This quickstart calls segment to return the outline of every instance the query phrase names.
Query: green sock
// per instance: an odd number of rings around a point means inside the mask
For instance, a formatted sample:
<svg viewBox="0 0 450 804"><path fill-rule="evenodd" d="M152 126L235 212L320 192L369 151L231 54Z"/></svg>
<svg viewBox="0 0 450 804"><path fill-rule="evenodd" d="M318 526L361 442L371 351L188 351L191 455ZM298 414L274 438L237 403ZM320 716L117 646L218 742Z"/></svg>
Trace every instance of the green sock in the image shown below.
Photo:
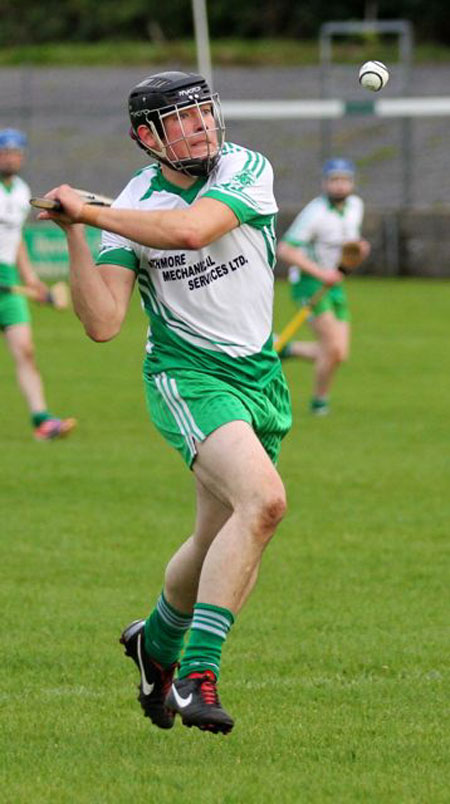
<svg viewBox="0 0 450 804"><path fill-rule="evenodd" d="M46 410L41 411L37 412L31 414L31 420L33 428L39 427L43 422L48 420L48 419L52 418L51 414Z"/></svg>
<svg viewBox="0 0 450 804"><path fill-rule="evenodd" d="M290 343L287 343L279 353L279 357L281 360L292 357L292 347Z"/></svg>
<svg viewBox="0 0 450 804"><path fill-rule="evenodd" d="M212 671L217 679L219 675L222 647L228 633L234 621L234 614L228 609L204 603L197 603L194 607L194 613L189 640L180 665L179 678L183 678L193 672L204 672L208 670Z"/></svg>
<svg viewBox="0 0 450 804"><path fill-rule="evenodd" d="M144 633L145 647L148 654L164 667L168 667L177 661L183 646L185 635L191 625L193 615L180 612L169 603L162 592L153 611L146 620Z"/></svg>
<svg viewBox="0 0 450 804"><path fill-rule="evenodd" d="M328 396L321 397L317 396L312 398L311 401L310 405L312 409L314 409L326 407L329 405L329 400Z"/></svg>

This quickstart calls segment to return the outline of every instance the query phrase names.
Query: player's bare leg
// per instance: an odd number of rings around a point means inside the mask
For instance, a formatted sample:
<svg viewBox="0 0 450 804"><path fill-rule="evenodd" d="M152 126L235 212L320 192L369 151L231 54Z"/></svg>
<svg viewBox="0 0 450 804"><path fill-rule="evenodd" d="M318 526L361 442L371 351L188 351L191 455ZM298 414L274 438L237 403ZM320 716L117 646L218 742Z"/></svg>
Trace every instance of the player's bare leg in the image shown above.
<svg viewBox="0 0 450 804"><path fill-rule="evenodd" d="M172 557L166 568L164 589L148 621L138 620L130 624L124 631L121 638L127 656L133 659L139 670L140 678L138 699L145 714L156 725L164 729L170 729L174 723L174 714L165 708L165 698L170 689L185 634L191 625L192 613L197 597L199 579L204 558L213 540L231 514L231 509L220 501L207 489L199 479L195 477L197 497L197 510L194 532Z"/></svg>
<svg viewBox="0 0 450 804"><path fill-rule="evenodd" d="M204 559L212 542L232 513L231 508L220 500L196 477L197 509L196 520L193 534L180 548L173 556L166 568L164 589L167 600L177 609L183 612L191 612L197 599L199 581Z"/></svg>
<svg viewBox="0 0 450 804"><path fill-rule="evenodd" d="M314 400L327 400L334 375L340 364L348 359L350 342L350 326L348 322L337 320L331 312L327 311L312 320L311 325L318 338L318 352L315 367Z"/></svg>
<svg viewBox="0 0 450 804"><path fill-rule="evenodd" d="M220 664L221 647L235 616L245 602L255 583L262 555L285 511L286 504L284 488L281 479L251 427L244 421L233 421L217 429L198 446L198 455L194 465L194 472L208 490L232 509L232 513L223 525L206 553L202 566L190 638L180 666L179 678L172 686L165 702L169 709L180 714L184 724L209 731L226 733L233 728L233 720L221 705L216 685Z"/></svg>
<svg viewBox="0 0 450 804"><path fill-rule="evenodd" d="M289 351L288 353L289 357L296 357L310 361L316 361L319 353L319 344L315 341L293 341L289 343Z"/></svg>
<svg viewBox="0 0 450 804"><path fill-rule="evenodd" d="M35 361L34 345L32 340L31 327L27 324L16 324L5 329L5 337L7 345L15 364L18 384L26 400L33 422L35 439L41 441L47 441L67 435L76 425L76 420L72 418L62 419L55 417L48 413L41 376Z"/></svg>
<svg viewBox="0 0 450 804"><path fill-rule="evenodd" d="M31 413L39 412L46 409L46 404L41 377L36 364L30 326L26 324L17 324L5 329L5 339L15 363L17 380Z"/></svg>
<svg viewBox="0 0 450 804"><path fill-rule="evenodd" d="M235 421L227 424L212 433L198 448L198 456L194 465L194 471L208 489L232 508L233 512L214 540L205 558L200 579L198 598L207 603L226 607L235 613L243 593L259 564L264 550L284 514L286 505L284 488L279 475L251 427L243 421Z"/></svg>

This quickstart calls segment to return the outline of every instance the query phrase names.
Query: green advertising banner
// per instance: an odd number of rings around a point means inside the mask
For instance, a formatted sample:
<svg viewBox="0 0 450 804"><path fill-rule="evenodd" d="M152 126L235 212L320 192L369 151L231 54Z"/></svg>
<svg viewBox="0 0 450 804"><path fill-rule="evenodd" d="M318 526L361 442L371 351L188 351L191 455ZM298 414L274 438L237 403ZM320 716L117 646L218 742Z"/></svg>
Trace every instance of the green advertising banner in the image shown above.
<svg viewBox="0 0 450 804"><path fill-rule="evenodd" d="M30 223L24 227L24 237L33 266L39 276L43 279L54 279L68 277L68 255L66 239L62 230L56 224L41 222L43 223ZM86 238L94 259L97 255L101 238L101 231L91 227L85 227Z"/></svg>

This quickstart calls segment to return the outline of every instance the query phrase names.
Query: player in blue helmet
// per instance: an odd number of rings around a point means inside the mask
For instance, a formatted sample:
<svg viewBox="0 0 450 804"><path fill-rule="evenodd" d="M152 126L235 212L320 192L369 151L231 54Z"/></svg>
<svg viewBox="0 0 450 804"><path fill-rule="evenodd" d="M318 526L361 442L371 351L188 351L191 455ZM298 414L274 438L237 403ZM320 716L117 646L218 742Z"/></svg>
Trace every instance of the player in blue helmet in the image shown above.
<svg viewBox="0 0 450 804"><path fill-rule="evenodd" d="M0 130L0 149L24 151L27 146L27 137L25 133L19 130L11 128Z"/></svg>
<svg viewBox="0 0 450 804"><path fill-rule="evenodd" d="M22 229L29 212L30 191L28 186L18 175L24 162L27 137L22 131L9 128L0 130L0 329L4 335L7 346L15 362L18 383L27 403L36 440L47 440L67 434L75 424L75 419L61 419L54 416L48 411L41 376L35 361L28 303L23 296L16 294L13 290L21 281L35 292L37 297L44 301L48 294L48 287L39 280L32 267L22 235Z"/></svg>
<svg viewBox="0 0 450 804"><path fill-rule="evenodd" d="M349 176L350 178L354 179L356 170L354 162L347 158L338 157L329 159L324 163L322 170L322 175L326 178L336 174Z"/></svg>
<svg viewBox="0 0 450 804"><path fill-rule="evenodd" d="M294 356L313 361L315 365L314 390L310 405L311 412L316 415L326 415L329 411L329 394L333 377L338 366L348 358L350 341L350 314L342 274L338 269L344 243L358 240L363 259L369 254L370 246L361 236L364 208L362 200L354 192L355 167L353 162L346 158L333 158L326 161L322 169L322 194L313 200L300 212L284 235L278 247L278 256L289 264L289 277L295 302L300 305L307 304L316 291L324 284L330 288L318 304L313 307L310 324L316 337L316 341L294 341L289 344L280 356Z"/></svg>

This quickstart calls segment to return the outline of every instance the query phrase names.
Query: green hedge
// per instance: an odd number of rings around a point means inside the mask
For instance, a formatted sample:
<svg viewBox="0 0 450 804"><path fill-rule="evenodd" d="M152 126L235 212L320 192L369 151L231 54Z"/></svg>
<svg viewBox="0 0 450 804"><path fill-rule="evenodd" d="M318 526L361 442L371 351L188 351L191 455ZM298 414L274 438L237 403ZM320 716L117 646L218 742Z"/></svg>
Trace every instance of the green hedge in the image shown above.
<svg viewBox="0 0 450 804"><path fill-rule="evenodd" d="M0 27L0 40L2 47L49 42L91 42L111 38L162 41L193 36L192 0L167 0L163 3L150 0L54 0L38 3L34 0L0 0L2 23ZM210 0L207 4L211 36L215 38L224 36L252 38L265 37L315 38L322 23L331 20L361 19L365 12L365 4L354 0L312 0L308 3L285 0L224 0ZM443 12L442 0L399 0L394 4L387 0L379 0L377 4L378 19L406 19L415 24L418 37L446 43L450 41L450 15Z"/></svg>

